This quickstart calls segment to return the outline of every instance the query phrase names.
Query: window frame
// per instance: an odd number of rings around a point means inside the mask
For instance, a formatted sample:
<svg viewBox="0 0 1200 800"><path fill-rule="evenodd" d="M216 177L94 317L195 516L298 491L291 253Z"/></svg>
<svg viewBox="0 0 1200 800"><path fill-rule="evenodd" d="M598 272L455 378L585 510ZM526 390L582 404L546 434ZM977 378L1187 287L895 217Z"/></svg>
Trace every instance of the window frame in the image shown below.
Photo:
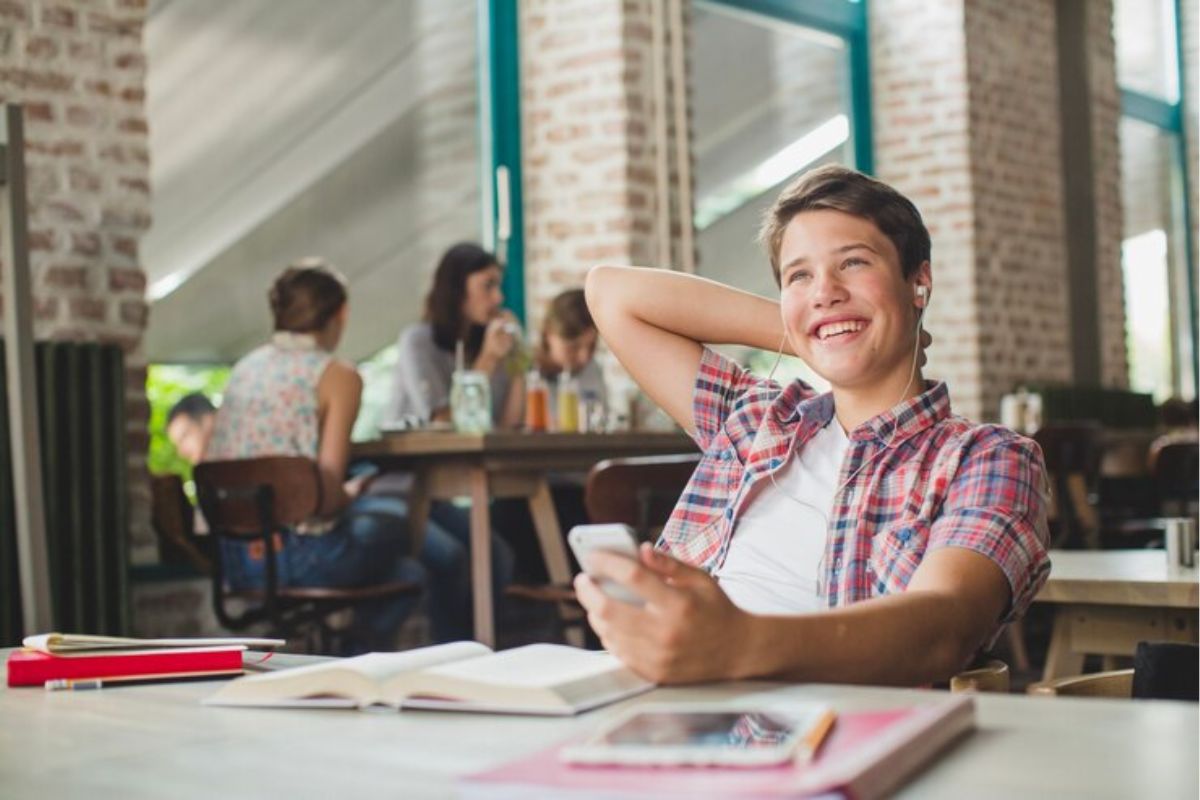
<svg viewBox="0 0 1200 800"><path fill-rule="evenodd" d="M1174 17L1175 61L1179 90L1177 99L1173 102L1144 92L1119 85L1121 116L1147 124L1159 130L1171 140L1175 172L1179 178L1170 189L1176 194L1183 217L1183 247L1185 251L1182 261L1186 272L1188 327L1191 346L1191 371L1193 396L1200 396L1200 345L1197 322L1198 315L1195 252L1195 235L1191 223L1192 215L1183 102L1187 89L1183 53L1181 0L1176 0L1171 5ZM1173 389L1177 391L1183 387L1176 385Z"/></svg>
<svg viewBox="0 0 1200 800"><path fill-rule="evenodd" d="M481 205L483 242L485 248L494 252L505 268L502 283L506 305L524 325L526 321L525 265L521 157L519 14L518 0L477 0L479 128ZM497 178L500 169L508 170L507 214L508 238L502 241L498 234L503 203Z"/></svg>
<svg viewBox="0 0 1200 800"><path fill-rule="evenodd" d="M845 94L850 99L849 115L854 167L863 173L874 174L874 153L872 127L868 19L868 0L700 0L708 5L725 7L750 14L799 25L841 38L846 44L847 64Z"/></svg>

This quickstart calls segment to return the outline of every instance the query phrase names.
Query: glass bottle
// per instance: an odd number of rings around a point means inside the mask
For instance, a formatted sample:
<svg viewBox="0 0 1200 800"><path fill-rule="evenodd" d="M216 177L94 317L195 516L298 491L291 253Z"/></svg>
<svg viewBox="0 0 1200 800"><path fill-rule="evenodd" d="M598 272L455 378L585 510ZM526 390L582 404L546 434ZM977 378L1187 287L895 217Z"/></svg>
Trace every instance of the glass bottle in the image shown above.
<svg viewBox="0 0 1200 800"><path fill-rule="evenodd" d="M452 375L452 380L450 396L451 416L455 430L464 433L488 433L492 427L490 382L487 374L474 370L456 370Z"/></svg>
<svg viewBox="0 0 1200 800"><path fill-rule="evenodd" d="M548 389L544 380L538 370L534 369L529 371L526 381L525 427L528 432L545 432L548 426L549 404Z"/></svg>
<svg viewBox="0 0 1200 800"><path fill-rule="evenodd" d="M573 433L579 431L579 386L577 380L565 370L558 375L557 392L557 428L559 432Z"/></svg>

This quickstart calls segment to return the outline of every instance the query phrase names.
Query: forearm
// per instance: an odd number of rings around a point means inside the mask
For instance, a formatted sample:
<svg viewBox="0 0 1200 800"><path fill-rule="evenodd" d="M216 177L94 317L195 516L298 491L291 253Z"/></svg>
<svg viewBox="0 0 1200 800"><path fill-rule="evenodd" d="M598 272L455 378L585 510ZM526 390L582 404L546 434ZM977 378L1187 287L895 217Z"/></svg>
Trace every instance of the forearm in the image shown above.
<svg viewBox="0 0 1200 800"><path fill-rule="evenodd" d="M911 591L866 601L808 616L751 616L747 624L747 641L735 677L767 677L795 681L805 681L915 686L944 680L962 669L982 644L987 631L980 630L978 622L950 593Z"/></svg>
<svg viewBox="0 0 1200 800"><path fill-rule="evenodd" d="M735 344L770 350L777 349L783 336L779 304L775 301L696 276L683 273L651 268L602 266L593 269L588 276L588 303L603 335L608 339L613 325L620 324L622 316L703 344Z"/></svg>
<svg viewBox="0 0 1200 800"><path fill-rule="evenodd" d="M739 344L770 350L777 348L784 337L779 307L775 302L698 277L656 269L601 266L589 271L585 288L589 308L603 339L640 388L686 430L694 430L692 398L704 344Z"/></svg>

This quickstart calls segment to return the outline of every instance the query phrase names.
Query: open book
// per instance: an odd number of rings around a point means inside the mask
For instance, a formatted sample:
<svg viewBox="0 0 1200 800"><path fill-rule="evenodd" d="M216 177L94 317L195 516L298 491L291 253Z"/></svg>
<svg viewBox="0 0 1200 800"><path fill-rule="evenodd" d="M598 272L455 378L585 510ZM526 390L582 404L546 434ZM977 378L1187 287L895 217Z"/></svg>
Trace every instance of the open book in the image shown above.
<svg viewBox="0 0 1200 800"><path fill-rule="evenodd" d="M238 647L243 648L273 648L285 645L286 641L280 639L241 637L150 639L56 633L26 636L22 643L24 647L53 655L67 656L78 653L92 654L98 651L157 651L177 648L190 649L205 649Z"/></svg>
<svg viewBox="0 0 1200 800"><path fill-rule="evenodd" d="M211 705L299 707L363 707L378 703L395 707L547 715L571 715L646 691L653 687L609 654L559 645L535 644L496 653L480 643L457 642L400 653L377 653L240 678L228 684L204 702Z"/></svg>

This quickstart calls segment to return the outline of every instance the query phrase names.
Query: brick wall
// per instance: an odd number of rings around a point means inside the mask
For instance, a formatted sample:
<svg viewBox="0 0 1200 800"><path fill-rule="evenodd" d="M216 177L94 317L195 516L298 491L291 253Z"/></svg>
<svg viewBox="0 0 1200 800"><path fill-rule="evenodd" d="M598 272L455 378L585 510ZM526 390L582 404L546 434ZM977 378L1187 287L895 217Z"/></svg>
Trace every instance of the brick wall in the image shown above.
<svg viewBox="0 0 1200 800"><path fill-rule="evenodd" d="M964 9L960 3L929 3L922 0L875 0L870 6L872 88L876 175L909 196L919 207L932 236L933 293L925 322L936 338L924 374L948 381L957 413L978 417L983 405L983 328L977 310L980 304L974 256L976 235L971 159Z"/></svg>
<svg viewBox="0 0 1200 800"><path fill-rule="evenodd" d="M870 6L876 172L919 204L933 237L934 294L927 321L936 338L926 373L949 381L958 412L977 418L996 419L1000 397L1021 383L1072 381L1071 300L1066 255L1055 6L1042 0L874 0ZM581 276L591 262L616 260L636 262L652 243L652 215L644 206L654 177L632 168L651 119L644 90L645 3L578 0L554 4L541 0L525 7L525 158L531 307ZM1118 137L1119 104L1115 81L1110 0L1099 0L1090 10L1087 34L1097 230L1096 261L1102 380L1109 386L1125 385L1124 314L1120 266L1121 213Z"/></svg>
<svg viewBox="0 0 1200 800"><path fill-rule="evenodd" d="M26 104L26 121L30 259L35 303L35 335L40 339L118 342L126 357L131 526L135 557L145 558L154 549L149 524L149 491L145 465L148 409L145 398L145 361L139 345L146 321L145 280L138 259L138 238L150 224L147 129L143 108L144 63L141 40L146 0L0 0L0 100Z"/></svg>
<svg viewBox="0 0 1200 800"><path fill-rule="evenodd" d="M1072 381L1069 280L1067 276L1058 90L1057 31L1053 4L1032 0L975 0L929 3L912 0L878 0L872 4L872 60L877 172L915 200L925 216L933 237L934 295L928 322L936 337L926 374L949 381L957 409L970 417L996 418L1000 396L1021 383ZM1096 260L1102 378L1108 386L1125 386L1124 312L1120 265L1121 211L1117 126L1119 118L1111 27L1111 3L1103 0L1089 7L1088 47L1097 239Z"/></svg>
<svg viewBox="0 0 1200 800"><path fill-rule="evenodd" d="M1025 381L1068 381L1072 380L1070 325L1064 217L1055 16L1053 5L1039 0L990 1L966 3L966 22L971 128L976 280L979 302L974 311L981 324L981 416L996 417L1001 396Z"/></svg>
<svg viewBox="0 0 1200 800"><path fill-rule="evenodd" d="M1091 101L1093 188L1095 202L1096 260L1101 382L1105 387L1128 388L1128 369L1121 245L1124 234L1124 212L1121 190L1121 151L1119 142L1120 96L1117 80L1112 0L1089 0L1087 7L1088 72Z"/></svg>
<svg viewBox="0 0 1200 800"><path fill-rule="evenodd" d="M564 288L582 285L587 269L598 263L653 265L657 261L656 230L655 115L652 61L652 6L650 0L529 0L521 4L523 179L526 249L526 289L531 328L538 327L546 302ZM672 260L678 263L679 214L677 197L672 201L671 234ZM606 363L619 395L629 385L610 363ZM672 167L672 185L678 179Z"/></svg>

